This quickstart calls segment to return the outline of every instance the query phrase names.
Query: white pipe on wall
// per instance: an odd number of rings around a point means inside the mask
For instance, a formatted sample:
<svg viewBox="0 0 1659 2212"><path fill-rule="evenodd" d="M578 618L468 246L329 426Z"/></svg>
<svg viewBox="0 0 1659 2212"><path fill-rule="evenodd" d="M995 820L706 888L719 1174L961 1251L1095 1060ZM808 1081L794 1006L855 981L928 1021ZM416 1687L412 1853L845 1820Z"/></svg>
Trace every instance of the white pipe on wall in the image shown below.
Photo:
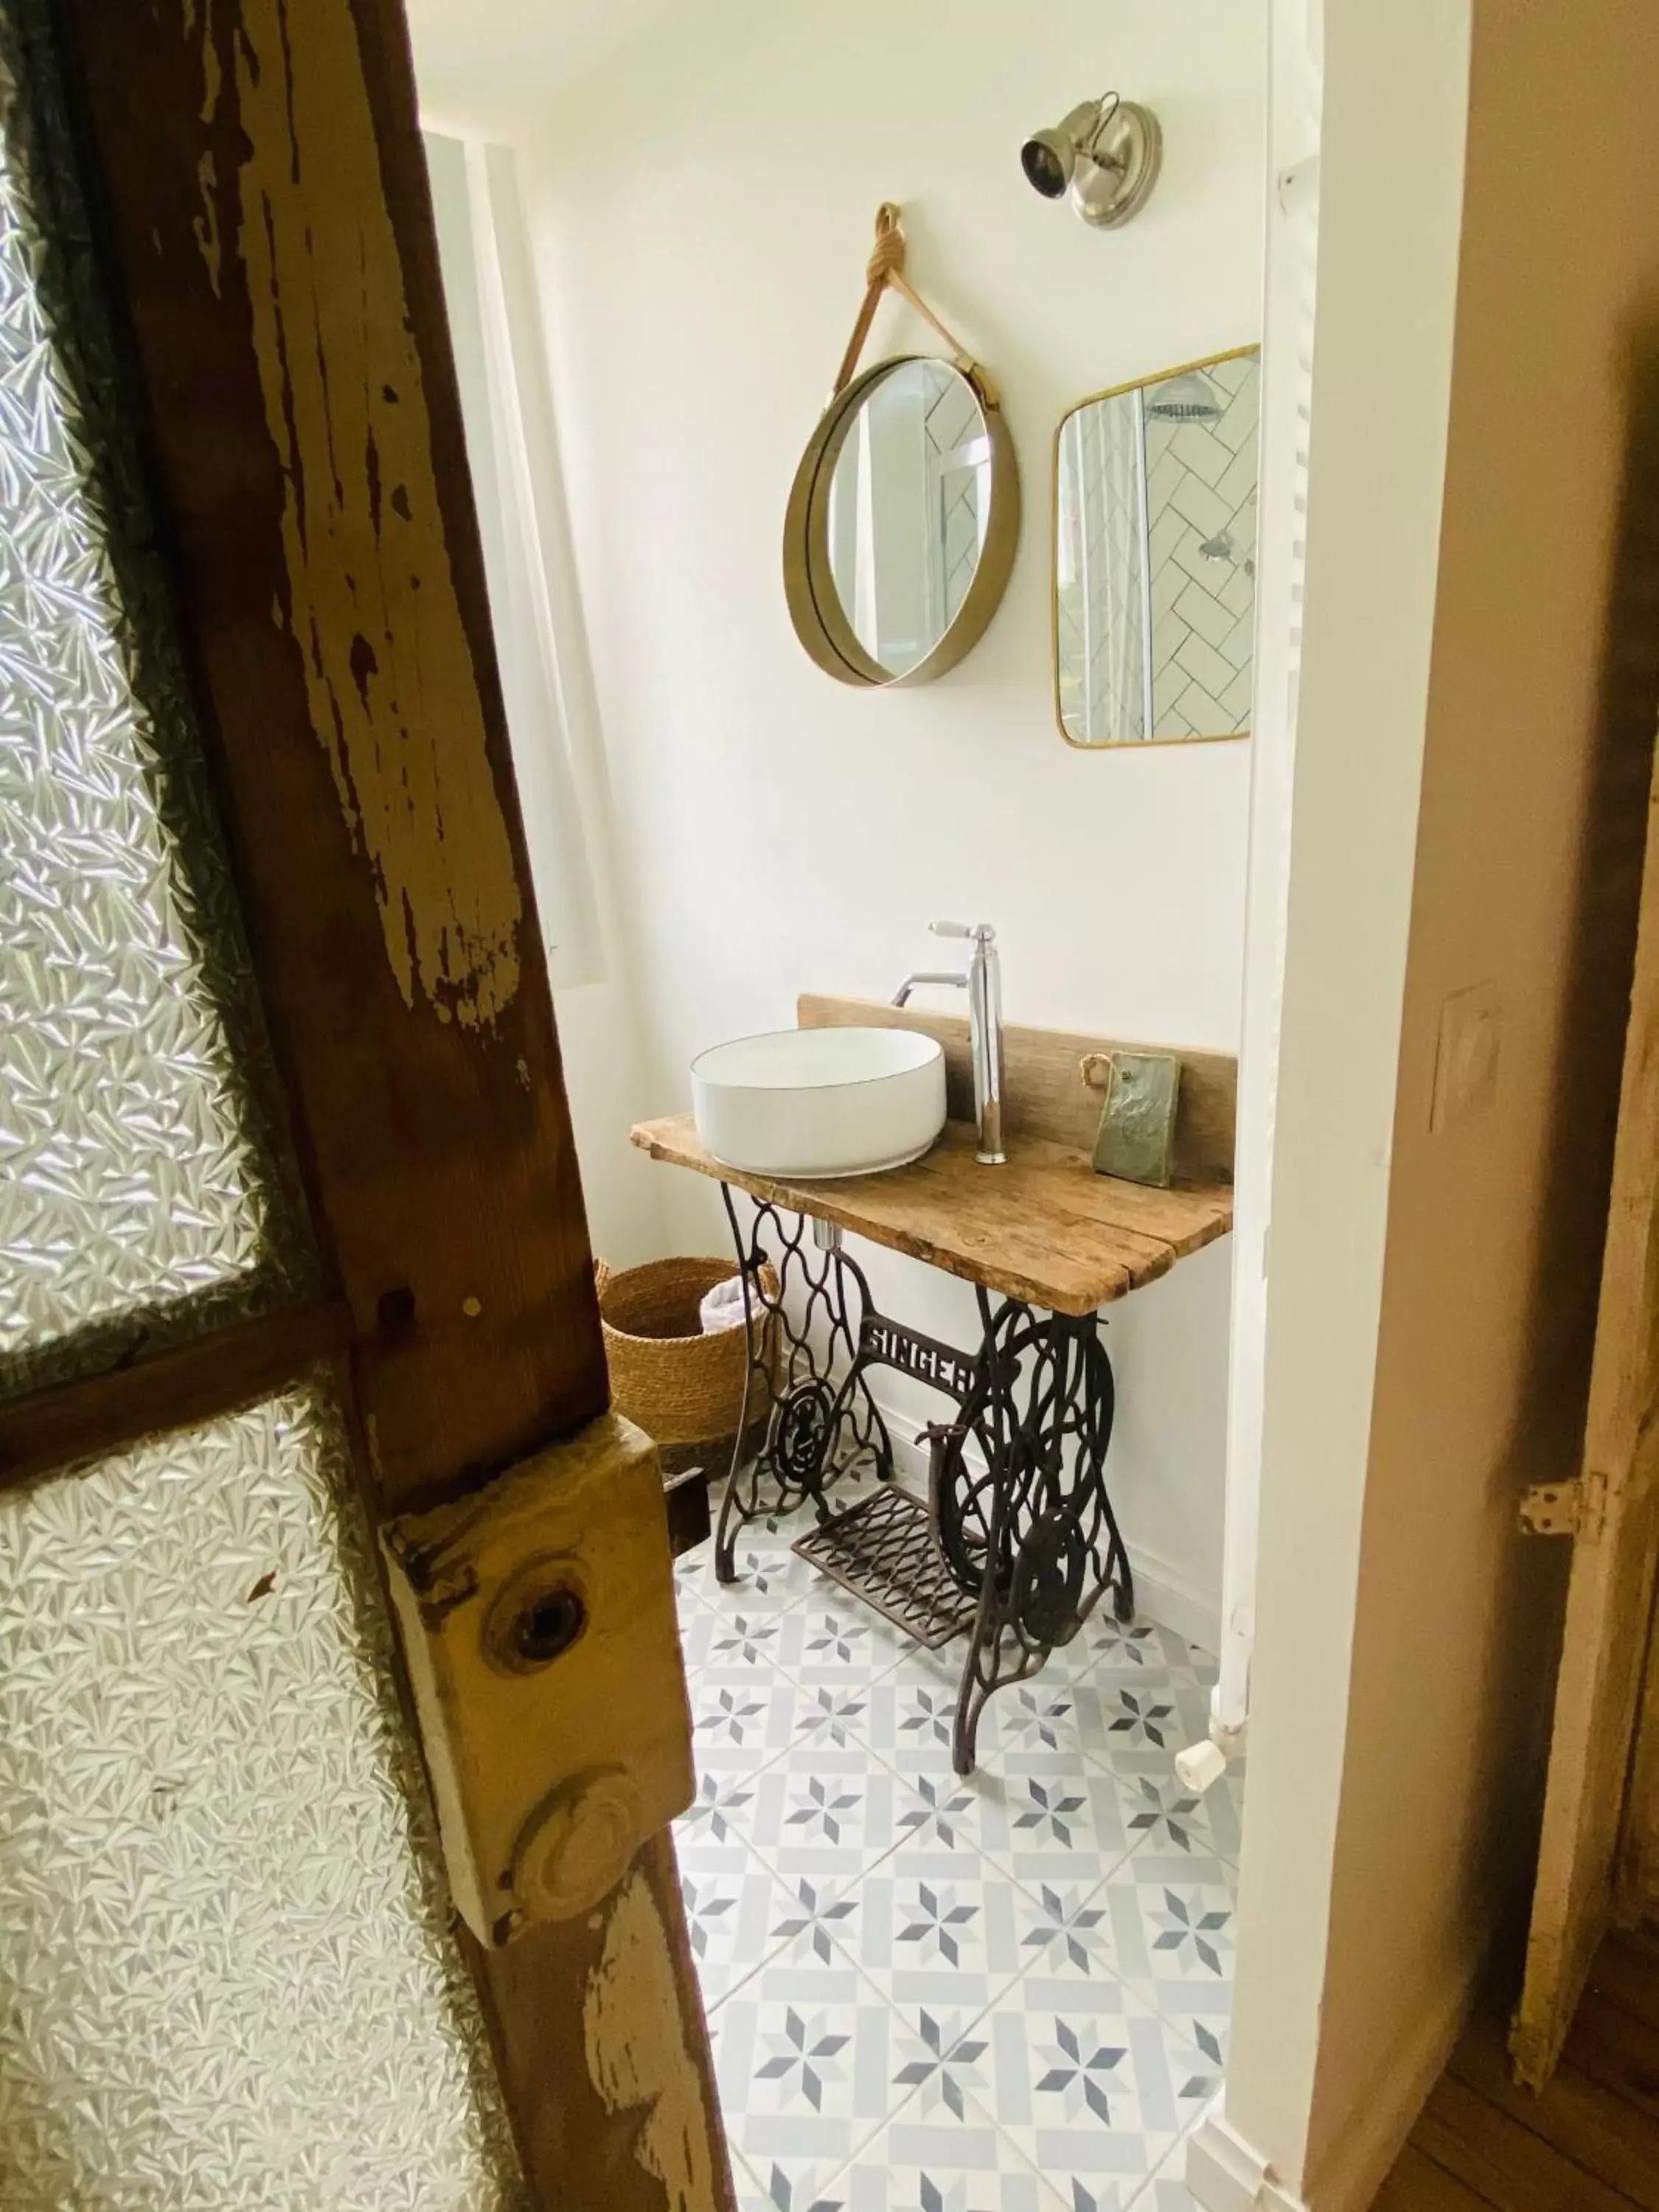
<svg viewBox="0 0 1659 2212"><path fill-rule="evenodd" d="M1272 1178L1290 863L1291 817L1300 660L1307 471L1312 390L1321 88L1319 7L1286 0L1273 11L1268 112L1268 177L1250 823L1237 1144L1232 1319L1231 1330L1225 1527L1218 1679L1212 1698L1211 1736L1224 1753L1239 1747L1247 1719L1255 1623ZM1210 1746L1198 1746L1176 1763L1188 1788L1206 1788L1222 1771Z"/></svg>

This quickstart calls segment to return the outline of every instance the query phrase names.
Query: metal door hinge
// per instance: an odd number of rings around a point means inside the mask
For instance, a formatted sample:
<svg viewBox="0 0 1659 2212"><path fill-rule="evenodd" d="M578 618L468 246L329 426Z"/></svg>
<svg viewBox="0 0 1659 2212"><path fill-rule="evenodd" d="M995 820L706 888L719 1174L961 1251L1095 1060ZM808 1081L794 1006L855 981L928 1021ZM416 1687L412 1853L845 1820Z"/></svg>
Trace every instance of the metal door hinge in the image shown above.
<svg viewBox="0 0 1659 2212"><path fill-rule="evenodd" d="M1532 1485L1523 1495L1520 1509L1520 1525L1523 1534L1592 1539L1599 1533L1604 1508L1607 1483L1605 1476L1593 1472L1567 1480Z"/></svg>

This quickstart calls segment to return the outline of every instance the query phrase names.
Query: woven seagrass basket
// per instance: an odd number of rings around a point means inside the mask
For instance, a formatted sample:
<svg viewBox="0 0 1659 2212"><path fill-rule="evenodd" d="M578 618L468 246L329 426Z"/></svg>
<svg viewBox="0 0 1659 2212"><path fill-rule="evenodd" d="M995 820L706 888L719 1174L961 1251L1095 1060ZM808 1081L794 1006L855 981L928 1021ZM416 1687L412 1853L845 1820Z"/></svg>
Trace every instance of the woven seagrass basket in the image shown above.
<svg viewBox="0 0 1659 2212"><path fill-rule="evenodd" d="M771 1355L774 1329L769 1319L758 1316L750 1324L706 1334L701 1328L698 1306L706 1293L735 1273L730 1259L672 1256L613 1273L601 1261L595 1270L614 1407L657 1442L667 1472L698 1462L715 1466L720 1450L729 1451L741 1418L750 1335ZM769 1267L763 1270L769 1297L777 1296L776 1275Z"/></svg>

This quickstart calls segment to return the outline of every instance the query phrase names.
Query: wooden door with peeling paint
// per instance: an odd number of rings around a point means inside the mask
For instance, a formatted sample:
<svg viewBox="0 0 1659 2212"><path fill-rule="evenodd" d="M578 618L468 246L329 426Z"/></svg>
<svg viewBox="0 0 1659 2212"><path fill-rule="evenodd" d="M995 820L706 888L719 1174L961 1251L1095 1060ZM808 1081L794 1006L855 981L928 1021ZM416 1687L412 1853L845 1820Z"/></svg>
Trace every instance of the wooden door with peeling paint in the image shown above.
<svg viewBox="0 0 1659 2212"><path fill-rule="evenodd" d="M1626 1030L1617 1132L1581 1470L1560 1492L1571 1506L1572 1554L1523 1988L1510 2039L1518 2079L1541 2088L1553 2072L1604 1936L1613 1920L1635 1921L1652 1909L1636 1886L1640 1858L1626 1819L1639 1813L1644 1764L1638 1760L1632 1798L1632 1762L1659 1559L1659 764L1650 792L1637 948Z"/></svg>
<svg viewBox="0 0 1659 2212"><path fill-rule="evenodd" d="M399 0L0 0L0 520L14 565L0 583L0 950L35 993L0 1029L0 1831L12 1790L29 1816L0 1841L0 1899L28 1899L30 1947L0 1966L25 2002L0 2038L0 2154L9 2206L288 2203L729 2212L732 2190L666 1823L690 1793L689 1732L655 1457L610 1414L585 1216L504 727ZM55 1808L49 1786L82 1755L89 1797ZM47 2047L72 2050L74 2100L49 2077Z"/></svg>

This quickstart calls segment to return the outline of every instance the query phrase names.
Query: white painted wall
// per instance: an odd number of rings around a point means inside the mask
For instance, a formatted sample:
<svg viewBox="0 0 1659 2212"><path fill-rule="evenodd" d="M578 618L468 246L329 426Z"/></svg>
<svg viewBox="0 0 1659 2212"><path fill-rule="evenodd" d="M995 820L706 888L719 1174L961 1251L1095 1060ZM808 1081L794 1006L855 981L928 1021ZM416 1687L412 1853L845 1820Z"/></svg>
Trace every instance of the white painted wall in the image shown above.
<svg viewBox="0 0 1659 2212"><path fill-rule="evenodd" d="M617 831L617 903L635 940L643 1070L627 1110L611 1080L602 1115L586 1110L607 1048L565 994L559 1013L599 1242L721 1249L715 1190L660 1168L659 1222L631 1211L615 1161L629 1114L684 1107L690 1054L716 1038L790 1022L801 988L886 994L908 967L934 963L925 924L940 914L998 925L1010 1018L1227 1049L1237 1042L1249 748L1226 744L1087 756L1061 744L1050 704L1048 514L1054 428L1084 393L1260 337L1266 0L1123 0L1106 17L1091 0L1055 0L1014 22L996 0L961 0L948 26L921 0L759 12L738 0L623 10L614 34L561 55L556 24L507 0L417 0L410 9L428 118L517 142L543 297L570 528ZM811 665L789 630L779 575L783 499L856 310L877 204L903 203L912 277L1000 380L1024 477L1025 526L1008 598L985 641L958 670L933 687L877 697L838 686ZM1225 1246L1197 1257L1112 1318L1121 1395L1114 1483L1154 1607L1213 1643L1219 1578L1229 1265ZM1109 83L1154 106L1165 126L1165 171L1146 211L1122 234L1095 234L1029 191L1017 160L1024 132ZM966 1335L971 1300L962 1287L887 1254L865 1254L878 1295L924 1328ZM870 355L928 342L905 308L884 306Z"/></svg>

